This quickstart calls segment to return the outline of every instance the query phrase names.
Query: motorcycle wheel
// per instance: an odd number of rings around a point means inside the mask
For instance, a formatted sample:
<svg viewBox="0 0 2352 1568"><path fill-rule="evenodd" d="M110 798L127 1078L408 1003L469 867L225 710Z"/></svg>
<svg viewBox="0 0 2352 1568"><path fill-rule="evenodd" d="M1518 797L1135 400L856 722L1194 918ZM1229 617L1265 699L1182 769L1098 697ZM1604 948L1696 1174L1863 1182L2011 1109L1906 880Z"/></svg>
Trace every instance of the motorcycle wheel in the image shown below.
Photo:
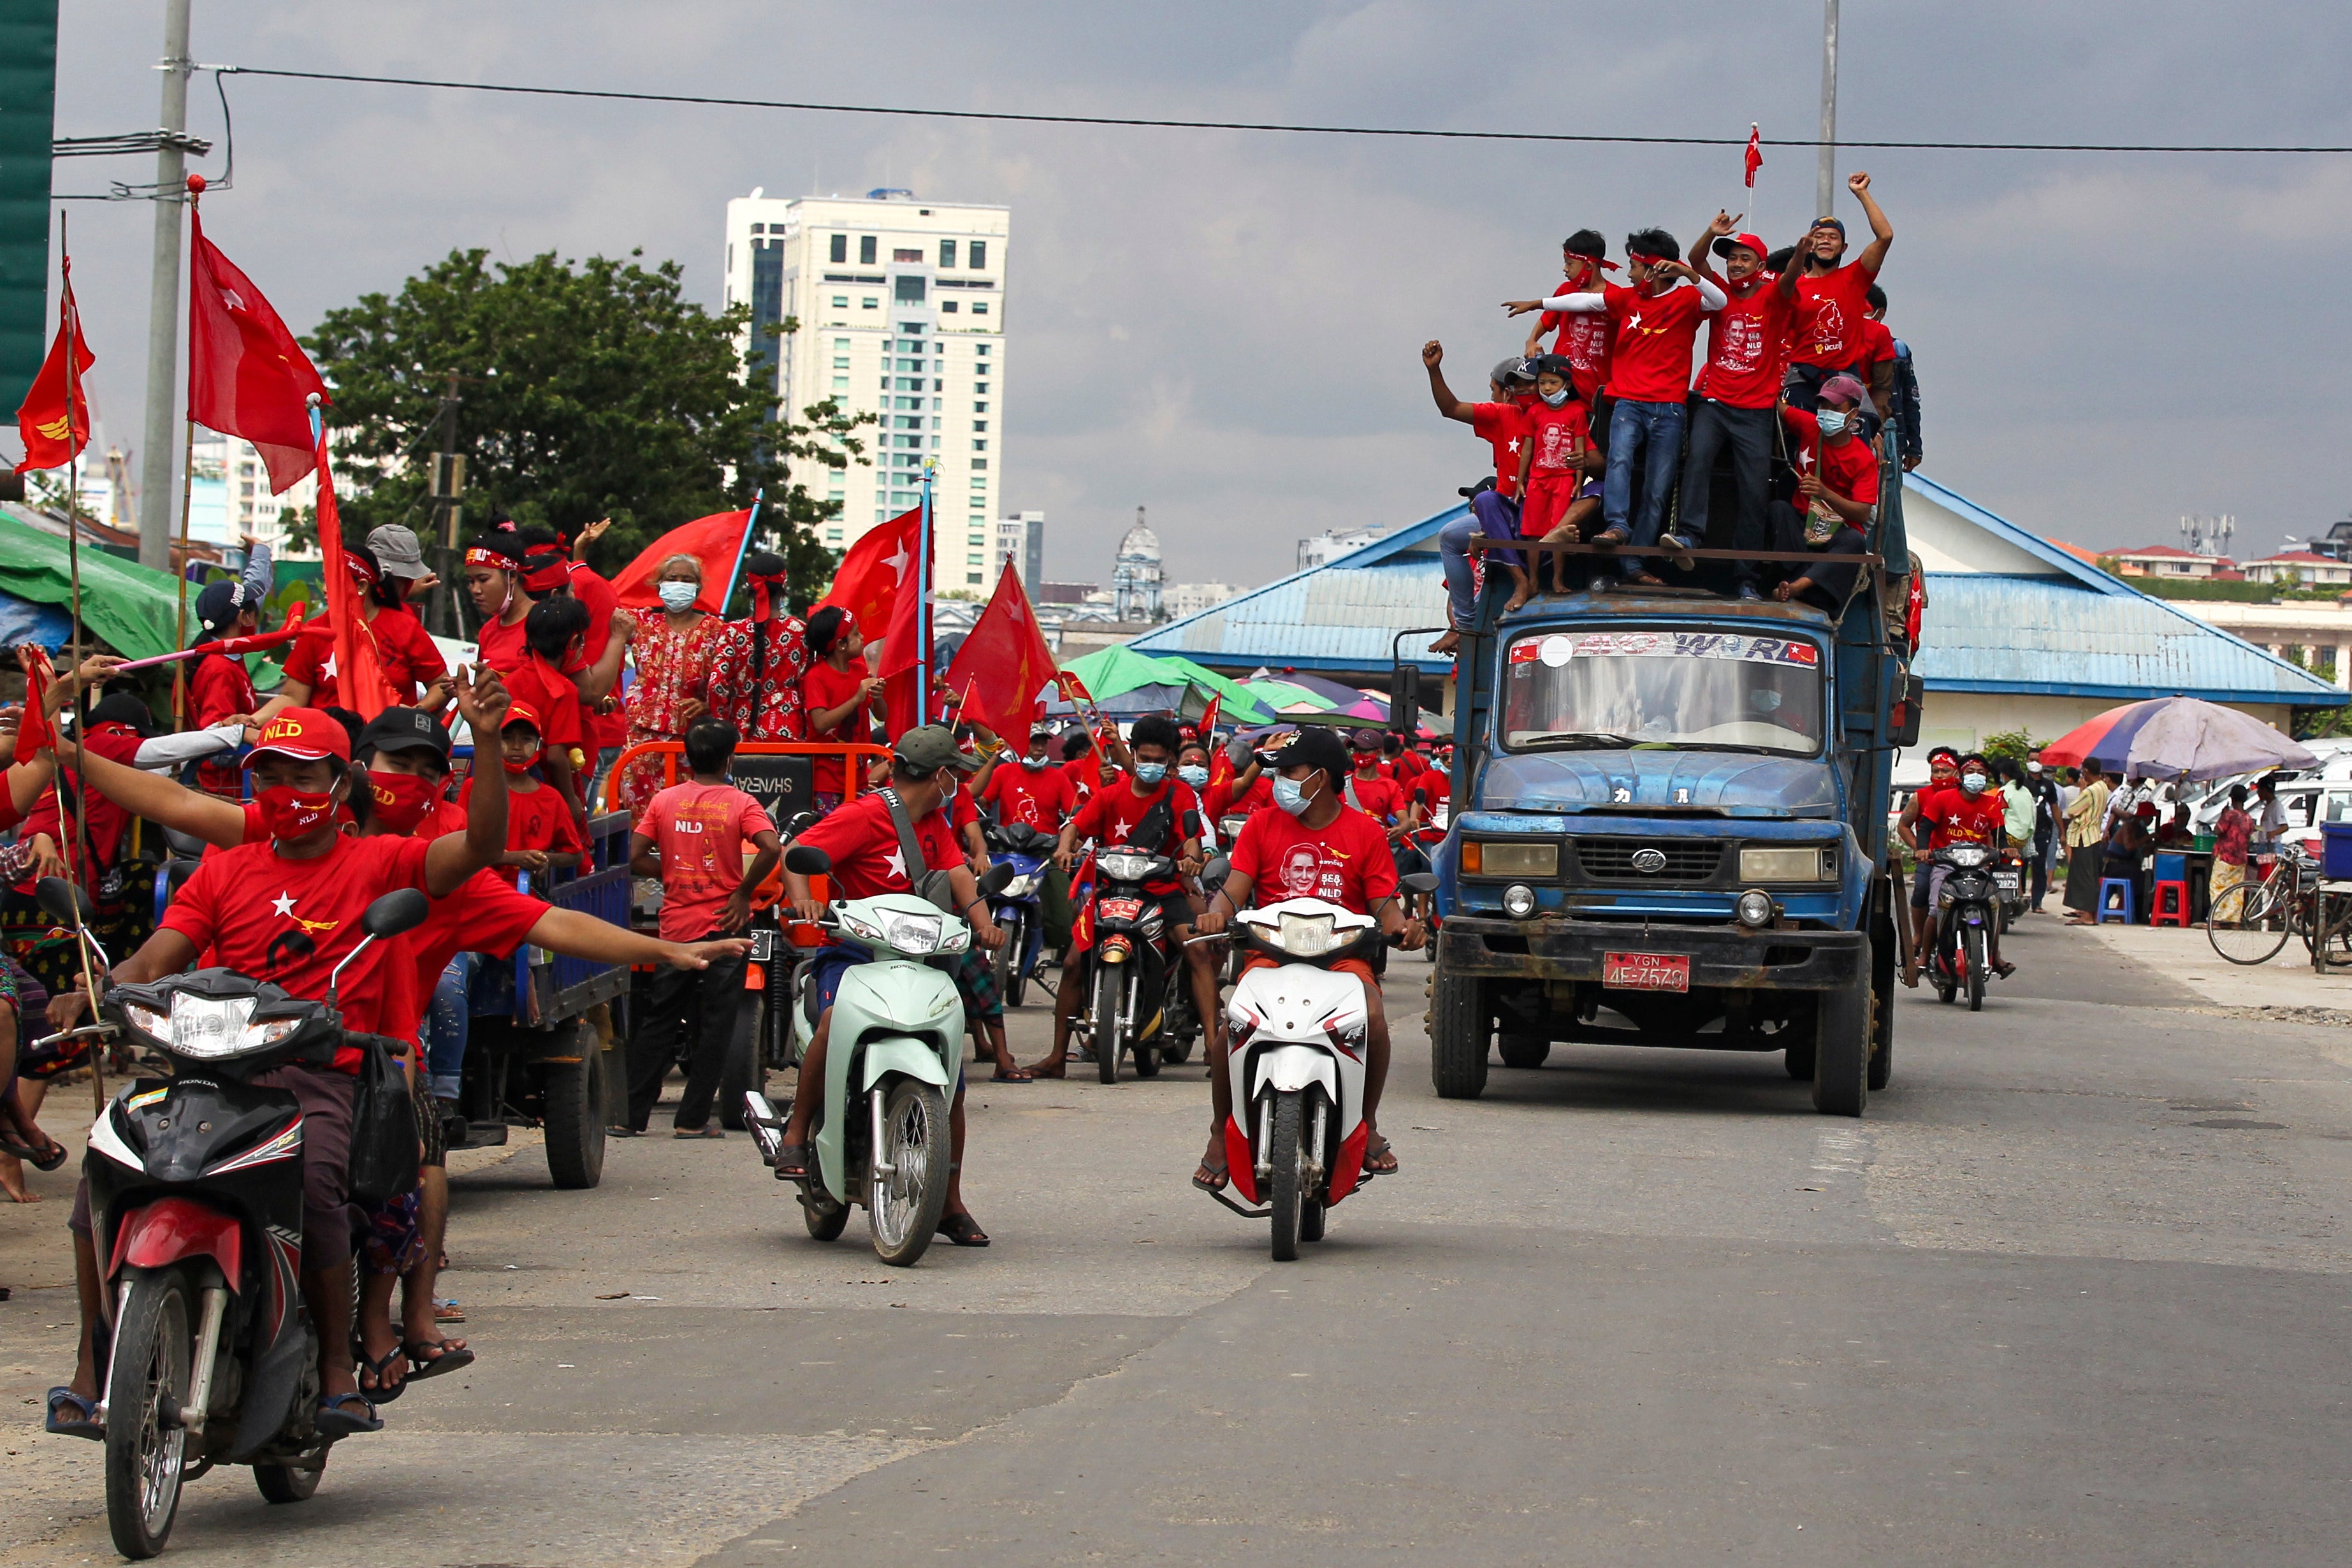
<svg viewBox="0 0 2352 1568"><path fill-rule="evenodd" d="M1166 1065L1182 1065L1191 1059L1195 1042L1190 1037L1180 1043L1162 1047L1160 1054L1161 1064Z"/></svg>
<svg viewBox="0 0 2352 1568"><path fill-rule="evenodd" d="M739 1002L734 1033L724 1062L719 1100L719 1119L726 1131L740 1131L745 1129L745 1095L751 1091L766 1092L766 1068L761 1053L764 1029L765 998L761 993L746 992Z"/></svg>
<svg viewBox="0 0 2352 1568"><path fill-rule="evenodd" d="M163 1551L173 1523L184 1469L186 1435L176 1419L191 1384L193 1352L191 1294L186 1276L177 1268L142 1277L132 1285L126 1303L109 1383L104 1467L108 1520L114 1546L123 1557L141 1561Z"/></svg>
<svg viewBox="0 0 2352 1568"><path fill-rule="evenodd" d="M930 1244L943 1211L951 1168L951 1152L946 1097L938 1086L901 1077L890 1089L885 1102L881 1171L868 1195L869 1221L875 1253L885 1265L908 1268L919 1260Z"/></svg>
<svg viewBox="0 0 2352 1568"><path fill-rule="evenodd" d="M274 1505L303 1501L313 1496L321 1479L327 1458L327 1453L321 1450L313 1465L300 1467L289 1465L257 1464L253 1467L254 1479L259 1490L267 1501Z"/></svg>
<svg viewBox="0 0 2352 1568"><path fill-rule="evenodd" d="M1981 1011L1986 973L1985 936L1980 928L1970 928L1965 935L1964 964L1969 1007L1971 1012Z"/></svg>
<svg viewBox="0 0 2352 1568"><path fill-rule="evenodd" d="M1133 1044L1132 1052L1136 1074L1139 1079L1156 1079L1160 1066L1162 1041L1168 1037L1173 1005L1163 998L1159 1019L1159 1027Z"/></svg>
<svg viewBox="0 0 2352 1568"><path fill-rule="evenodd" d="M805 1192L800 1200L807 1230L812 1238L824 1243L838 1239L845 1231L848 1217L847 1206L817 1196L813 1193Z"/></svg>
<svg viewBox="0 0 2352 1568"><path fill-rule="evenodd" d="M1126 1048L1122 1027L1120 1005L1124 989L1122 982L1125 966L1097 963L1093 966L1092 1002L1092 1046L1101 1084L1113 1086L1118 1080L1118 1062Z"/></svg>
<svg viewBox="0 0 2352 1568"><path fill-rule="evenodd" d="M582 1025L574 1043L582 1054L579 1061L546 1066L541 1081L543 1134L550 1175L557 1189L591 1189L599 1184L605 1151L604 1054L593 1033ZM733 1103L742 1104L739 1094Z"/></svg>
<svg viewBox="0 0 2352 1568"><path fill-rule="evenodd" d="M1325 1238L1327 1227L1328 1205L1318 1198L1306 1203L1302 1215L1299 1234L1301 1242L1318 1243Z"/></svg>
<svg viewBox="0 0 2352 1568"><path fill-rule="evenodd" d="M1297 1261L1305 1217L1307 1180L1305 1152L1302 1147L1303 1092L1293 1090L1277 1095L1273 1112L1269 1157L1272 1169L1268 1184L1268 1205L1272 1213L1272 1258L1278 1262Z"/></svg>
<svg viewBox="0 0 2352 1568"><path fill-rule="evenodd" d="M1007 940L991 955L993 977L999 995L1004 1006L1013 1007L1020 1005L1023 984L1021 955L1025 940L1021 915L1012 914L998 922Z"/></svg>

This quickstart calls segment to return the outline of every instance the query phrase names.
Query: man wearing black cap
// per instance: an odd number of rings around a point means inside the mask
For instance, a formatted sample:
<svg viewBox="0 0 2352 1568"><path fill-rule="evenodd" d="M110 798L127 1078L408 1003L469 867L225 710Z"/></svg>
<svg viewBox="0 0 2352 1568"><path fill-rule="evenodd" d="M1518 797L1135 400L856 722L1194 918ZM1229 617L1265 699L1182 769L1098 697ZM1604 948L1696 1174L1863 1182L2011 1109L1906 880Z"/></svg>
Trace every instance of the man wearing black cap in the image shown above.
<svg viewBox="0 0 2352 1568"><path fill-rule="evenodd" d="M1407 918L1397 900L1398 878L1384 832L1367 816L1344 802L1350 761L1348 745L1332 730L1310 725L1296 731L1269 756L1276 809L1253 815L1232 847L1228 878L1197 923L1202 935L1223 931L1234 911L1250 906L1255 888L1264 902L1311 896L1379 919L1383 933L1402 936L1405 950L1420 950L1425 940L1420 921ZM1363 985L1368 1016L1363 1115L1368 1132L1363 1168L1370 1173L1391 1173L1399 1168L1396 1157L1377 1128L1376 1114L1390 1058L1390 1037L1379 984L1369 965L1352 957L1334 963L1333 971L1352 973ZM1223 1132L1233 1109L1223 1036L1212 1033L1207 1062L1213 1106L1211 1136L1193 1184L1216 1192L1229 1180ZM1251 958L1250 968L1272 963L1261 955Z"/></svg>
<svg viewBox="0 0 2352 1568"><path fill-rule="evenodd" d="M1775 408L1784 374L1783 357L1795 299L1794 271L1776 276L1763 269L1768 247L1754 234L1734 234L1738 219L1721 210L1689 251L1689 264L1722 287L1728 302L1709 315L1709 354L1697 388L1700 399L1691 427L1680 491L1680 530L1686 536L1704 544L1707 531L1714 467L1718 451L1728 447L1737 508L1731 547L1743 553L1734 566L1737 596L1746 601L1760 598L1759 565L1747 555L1769 548L1768 485L1775 427ZM1716 273L1709 256L1723 258L1724 274Z"/></svg>
<svg viewBox="0 0 2352 1568"><path fill-rule="evenodd" d="M1831 375L1855 368L1864 351L1863 330L1868 312L1867 289L1878 275L1894 236L1893 227L1871 194L1871 175L1856 171L1846 183L1863 206L1874 237L1853 262L1843 262L1848 245L1843 221L1827 214L1819 217L1797 256L1797 293L1791 327L1789 398L1791 405L1808 413L1814 411L1819 389Z"/></svg>

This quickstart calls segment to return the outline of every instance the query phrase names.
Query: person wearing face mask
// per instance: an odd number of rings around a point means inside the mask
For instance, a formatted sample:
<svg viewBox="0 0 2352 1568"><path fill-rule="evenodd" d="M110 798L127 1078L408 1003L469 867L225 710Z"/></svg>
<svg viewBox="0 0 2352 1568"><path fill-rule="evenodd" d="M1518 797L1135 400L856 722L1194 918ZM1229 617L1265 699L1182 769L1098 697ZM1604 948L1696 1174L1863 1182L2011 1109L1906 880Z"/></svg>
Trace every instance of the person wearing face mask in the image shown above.
<svg viewBox="0 0 2352 1568"><path fill-rule="evenodd" d="M499 872L509 884L519 886L521 875L530 874L534 889L545 889L553 871L578 866L587 847L569 806L556 791L541 783L531 771L541 761L543 749L538 715L529 704L516 700L510 703L500 734L501 761L509 799L507 847L499 862ZM460 795L460 808L469 801L474 784L470 775Z"/></svg>
<svg viewBox="0 0 2352 1568"><path fill-rule="evenodd" d="M1475 435L1489 443L1494 461L1493 483L1470 495L1467 513L1440 530L1439 549L1448 590L1449 628L1429 651L1450 654L1475 617L1477 585L1469 553L1474 537L1505 544L1519 537L1520 458L1526 446L1527 412L1536 402L1535 374L1528 360L1512 359L1499 363L1490 375L1490 401L1478 405L1456 399L1443 375L1443 344L1432 339L1421 353L1440 415L1468 425ZM1503 565L1513 574L1516 605L1533 593L1523 557L1517 552L1498 549L1486 557Z"/></svg>
<svg viewBox="0 0 2352 1568"><path fill-rule="evenodd" d="M1379 919L1383 933L1402 936L1404 950L1418 951L1426 942L1420 921L1407 918L1398 900L1397 874L1381 830L1366 815L1346 805L1344 792L1349 773L1349 752L1336 733L1318 727L1301 727L1269 757L1276 809L1254 815L1233 847L1227 880L1212 896L1199 926L1205 934L1223 931L1235 910L1284 899L1312 897ZM1377 1114L1390 1058L1390 1036L1379 985L1367 962L1350 957L1331 966L1362 983L1368 1016L1363 1111L1368 1135L1363 1169L1370 1173L1394 1173L1400 1165L1388 1140L1378 1131ZM1213 1193L1230 1179L1222 1131L1233 1109L1224 1041L1219 1035L1211 1039L1207 1060L1213 1103L1212 1136L1193 1184ZM1274 962L1254 953L1250 967Z"/></svg>
<svg viewBox="0 0 2352 1568"><path fill-rule="evenodd" d="M1865 172L1850 174L1846 184L1864 209L1874 237L1853 261L1843 260L1849 246L1843 222L1827 214L1818 219L1793 259L1798 272L1795 308L1791 327L1788 396L1791 406L1810 412L1816 406L1816 393L1831 376L1855 369L1862 353L1862 331L1868 310L1866 292L1880 272L1895 232L1872 194L1872 177Z"/></svg>
<svg viewBox="0 0 2352 1568"><path fill-rule="evenodd" d="M805 623L804 640L811 661L803 679L803 698L811 743L864 743L870 735L883 681L870 673L864 660L864 639L855 611L827 604L815 609ZM844 763L839 755L819 755L813 765L814 807L821 816L837 807L847 792Z"/></svg>
<svg viewBox="0 0 2352 1568"><path fill-rule="evenodd" d="M1147 715L1134 722L1126 742L1134 764L1125 783L1107 781L1062 829L1052 860L1066 874L1072 872L1082 838L1100 847L1125 846L1153 855L1172 855L1182 877L1197 875L1200 866L1201 805L1191 785L1171 775L1181 741L1175 723L1164 715ZM1160 900L1170 956L1181 952L1204 1033L1216 1038L1221 1022L1216 971L1207 943L1187 949L1181 944L1192 934L1196 911L1181 882L1172 879L1145 885L1145 893ZM1089 946L1081 936L1067 952L1057 994L1053 1049L1033 1068L1038 1077L1064 1078L1071 1024L1090 988L1081 965Z"/></svg>
<svg viewBox="0 0 2352 1568"><path fill-rule="evenodd" d="M1735 593L1742 601L1760 598L1759 566L1748 554L1769 549L1769 486L1777 402L1784 374L1786 342L1795 299L1795 273L1774 274L1765 268L1766 244L1754 234L1734 234L1738 219L1721 210L1687 254L1690 264L1722 288L1727 303L1708 314L1709 346L1690 430L1679 497L1680 528L1686 536L1701 542L1706 538L1717 454L1727 451L1737 510L1731 543L1743 556L1734 563ZM1724 276L1715 273L1709 256L1724 260Z"/></svg>
<svg viewBox="0 0 2352 1568"><path fill-rule="evenodd" d="M394 695L404 704L421 702L430 711L446 707L454 690L444 657L416 617L404 607L407 579L388 575L365 546L346 549L346 563L355 586L364 635L372 641L379 667ZM253 717L257 729L289 708L349 706L340 694L334 664L334 624L325 610L304 624L287 658L284 677L276 693Z"/></svg>
<svg viewBox="0 0 2352 1568"><path fill-rule="evenodd" d="M1546 356L1533 363L1537 374L1537 402L1526 412L1526 438L1517 470L1522 499L1520 527L1523 537L1553 542L1576 542L1601 506L1597 481L1587 479L1588 471L1599 460L1591 447L1588 410L1575 396L1567 362L1559 356ZM1523 574L1505 613L1518 608L1532 593L1532 584ZM1555 557L1549 563L1552 581L1566 581L1565 561ZM1546 564L1539 562L1534 571L1539 578L1545 574Z"/></svg>
<svg viewBox="0 0 2352 1568"><path fill-rule="evenodd" d="M1955 844L1979 844L1997 854L2006 842L2007 809L2000 793L1992 786L1991 770L1983 755L1972 753L1959 758L1955 786L1926 790L1903 819L1909 824L1912 847L1924 862L1935 850ZM1926 910L1928 915L1902 976L1905 985L1915 988L1929 952L1937 897L1949 868L1940 865L1927 865ZM2014 966L2000 959L1999 921L1987 928L1988 963L1994 974L2005 978L2014 973Z"/></svg>
<svg viewBox="0 0 2352 1568"><path fill-rule="evenodd" d="M1065 821L1075 812L1077 803L1075 784L1051 755L1053 733L1041 728L1032 731L1024 752L1015 763L999 765L982 786L978 797L982 805L994 807L1000 823L1024 825L1049 834L1058 833Z"/></svg>
<svg viewBox="0 0 2352 1568"><path fill-rule="evenodd" d="M1506 302L1513 316L1536 310L1607 315L1617 327L1607 392L1613 400L1605 441L1604 527L1594 542L1645 547L1662 544L1669 555L1686 566L1689 544L1681 535L1664 533L1668 502L1681 467L1693 347L1704 314L1726 307L1724 290L1679 259L1679 247L1669 232L1654 227L1628 236L1630 288L1608 284L1596 292L1561 293L1548 300ZM1619 562L1622 577L1640 586L1660 585L1641 553L1627 553ZM1591 579L1595 592L1609 585L1605 573Z"/></svg>
<svg viewBox="0 0 2352 1568"><path fill-rule="evenodd" d="M711 647L723 621L709 610L716 591L705 589L701 563L690 553L677 553L662 562L654 584L662 610L637 627L629 646L637 678L628 695L626 746L682 740L688 725L706 712ZM622 783L623 807L635 816L662 786L664 768L658 754L633 762ZM833 789L837 798L842 789L836 778Z"/></svg>
<svg viewBox="0 0 2352 1568"><path fill-rule="evenodd" d="M1924 805L1931 794L1958 785L1958 754L1949 746L1937 746L1928 752L1929 783L1908 798L1896 823L1896 836L1906 843L1909 843ZM1916 867L1909 899L1911 940L1910 952L1919 952L1927 939L1929 909L1928 895L1929 868L1923 858Z"/></svg>
<svg viewBox="0 0 2352 1568"><path fill-rule="evenodd" d="M1803 603L1833 615L1841 613L1853 588L1859 566L1839 561L1868 552L1865 530L1874 520L1880 490L1876 448L1857 436L1853 416L1867 404L1862 385L1851 376L1839 374L1821 386L1818 415L1782 404L1780 416L1795 448L1790 461L1798 475L1796 506L1779 508L1781 535L1774 547L1790 552L1800 549L1829 559L1806 566L1774 588L1774 599Z"/></svg>

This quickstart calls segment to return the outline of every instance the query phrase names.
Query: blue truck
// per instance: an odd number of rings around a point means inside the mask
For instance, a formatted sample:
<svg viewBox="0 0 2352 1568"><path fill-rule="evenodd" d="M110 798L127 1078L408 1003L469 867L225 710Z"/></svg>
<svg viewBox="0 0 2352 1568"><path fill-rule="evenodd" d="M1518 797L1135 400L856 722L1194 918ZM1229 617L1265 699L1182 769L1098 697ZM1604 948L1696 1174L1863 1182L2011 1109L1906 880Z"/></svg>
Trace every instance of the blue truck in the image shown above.
<svg viewBox="0 0 2352 1568"><path fill-rule="evenodd" d="M1542 595L1508 615L1490 589L1457 664L1450 829L1437 855L1440 923L1427 1016L1433 1087L1445 1099L1481 1095L1495 1050L1507 1069L1540 1067L1554 1042L1780 1052L1822 1113L1858 1117L1891 1072L1899 889L1888 852L1888 806L1895 748L1916 743L1921 684L1909 671L1904 610L1910 572L1890 432L1877 510L1853 593L1840 613L1694 587ZM1410 724L1418 711L1418 667L1399 661L1393 715ZM1698 581L1718 580L1727 551L1702 551Z"/></svg>

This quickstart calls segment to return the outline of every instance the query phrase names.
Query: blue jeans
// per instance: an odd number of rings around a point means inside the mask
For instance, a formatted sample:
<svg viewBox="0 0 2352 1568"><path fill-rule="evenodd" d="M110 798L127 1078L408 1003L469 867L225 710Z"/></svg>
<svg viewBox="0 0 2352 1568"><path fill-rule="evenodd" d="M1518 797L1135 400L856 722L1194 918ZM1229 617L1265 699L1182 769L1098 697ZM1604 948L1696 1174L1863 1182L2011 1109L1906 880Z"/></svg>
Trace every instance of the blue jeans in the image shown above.
<svg viewBox="0 0 2352 1568"><path fill-rule="evenodd" d="M1441 561L1447 587L1451 624L1457 629L1470 629L1475 621L1476 584L1468 553L1469 540L1483 532L1489 541L1515 541L1518 536L1518 503L1490 489L1471 498L1469 513L1444 525L1438 537ZM1516 565L1521 560L1518 552L1488 550L1487 559Z"/></svg>
<svg viewBox="0 0 2352 1568"><path fill-rule="evenodd" d="M1637 402L1620 398L1612 409L1603 497L1604 527L1629 529L1632 546L1655 545L1664 528L1667 500L1677 477L1683 448L1686 414L1684 403ZM1621 556L1621 573L1629 579L1648 570L1648 562L1637 553ZM1636 463L1641 467L1638 510L1635 504Z"/></svg>
<svg viewBox="0 0 2352 1568"><path fill-rule="evenodd" d="M459 1097L464 1058L469 1031L468 989L478 955L468 952L456 954L436 983L425 1022L426 1063L429 1092L436 1099L455 1100Z"/></svg>

